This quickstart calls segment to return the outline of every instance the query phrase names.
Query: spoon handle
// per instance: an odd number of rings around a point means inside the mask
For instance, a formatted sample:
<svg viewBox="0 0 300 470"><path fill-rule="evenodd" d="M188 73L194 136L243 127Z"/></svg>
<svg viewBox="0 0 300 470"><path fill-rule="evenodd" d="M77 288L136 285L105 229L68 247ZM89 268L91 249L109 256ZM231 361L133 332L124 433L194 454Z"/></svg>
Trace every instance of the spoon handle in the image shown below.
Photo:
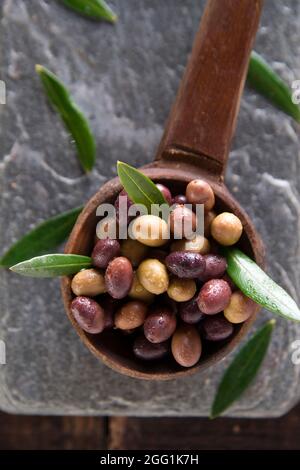
<svg viewBox="0 0 300 470"><path fill-rule="evenodd" d="M191 55L176 98L167 122L164 134L157 153L156 160L177 160L195 164L219 178L223 177L225 171L230 145L236 125L236 121L248 66L249 58L259 22L263 0L208 0L206 6L194 44Z"/></svg>

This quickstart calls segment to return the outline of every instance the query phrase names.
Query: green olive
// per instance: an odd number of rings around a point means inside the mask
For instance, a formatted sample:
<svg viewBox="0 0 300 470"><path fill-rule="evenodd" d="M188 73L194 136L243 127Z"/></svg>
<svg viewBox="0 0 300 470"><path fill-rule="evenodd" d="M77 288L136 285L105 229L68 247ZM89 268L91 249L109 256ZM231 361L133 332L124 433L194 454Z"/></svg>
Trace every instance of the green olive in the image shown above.
<svg viewBox="0 0 300 470"><path fill-rule="evenodd" d="M71 288L74 294L78 296L95 296L106 292L105 283L103 274L95 269L86 269L77 273L73 278L71 284Z"/></svg>
<svg viewBox="0 0 300 470"><path fill-rule="evenodd" d="M249 307L253 301L247 297L240 291L232 292L229 305L224 309L224 316L230 323L237 324L241 323L247 320L250 316L252 311Z"/></svg>
<svg viewBox="0 0 300 470"><path fill-rule="evenodd" d="M158 247L166 244L169 239L169 235L168 224L164 220L157 216L153 215L143 215L138 217L132 222L131 227L133 238L137 240L141 243L148 246L153 247Z"/></svg>
<svg viewBox="0 0 300 470"><path fill-rule="evenodd" d="M137 273L138 278L140 282L146 290L154 294L159 295L168 290L169 280L167 270L164 264L162 264L159 260L155 259L147 259L142 262L138 268Z"/></svg>
<svg viewBox="0 0 300 470"><path fill-rule="evenodd" d="M146 317L147 312L147 308L146 304L138 300L134 300L129 302L124 305L116 312L115 319L115 326L122 330L131 330L143 325Z"/></svg>
<svg viewBox="0 0 300 470"><path fill-rule="evenodd" d="M223 212L214 219L211 224L211 233L213 237L216 241L222 245L229 246L234 244L240 239L243 229L242 223L239 218L232 213L227 212Z"/></svg>
<svg viewBox="0 0 300 470"><path fill-rule="evenodd" d="M140 282L136 273L134 273L134 276L132 286L128 296L134 299L140 300L145 302L147 303L151 303L154 299L155 295L144 288L144 287Z"/></svg>
<svg viewBox="0 0 300 470"><path fill-rule="evenodd" d="M196 291L196 284L194 280L174 277L170 281L169 286L167 292L169 297L177 302L184 302L189 300L195 295Z"/></svg>
<svg viewBox="0 0 300 470"><path fill-rule="evenodd" d="M212 221L216 218L217 214L213 211L208 211L204 216L204 233L205 237L210 237L211 233L211 227Z"/></svg>
<svg viewBox="0 0 300 470"><path fill-rule="evenodd" d="M125 240L124 240L121 245L121 255L127 257L131 262L134 267L137 267L140 263L146 256L148 250L147 246L139 242L139 241L129 238Z"/></svg>

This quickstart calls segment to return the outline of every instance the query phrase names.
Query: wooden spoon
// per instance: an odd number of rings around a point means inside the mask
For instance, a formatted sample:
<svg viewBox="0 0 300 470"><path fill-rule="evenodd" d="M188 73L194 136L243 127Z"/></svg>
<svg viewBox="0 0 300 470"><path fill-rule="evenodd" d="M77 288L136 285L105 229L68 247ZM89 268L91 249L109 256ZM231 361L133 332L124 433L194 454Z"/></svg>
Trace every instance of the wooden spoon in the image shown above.
<svg viewBox="0 0 300 470"><path fill-rule="evenodd" d="M189 181L198 177L206 179L212 186L216 196L216 208L218 212L226 210L235 213L242 222L244 230L239 246L259 264L263 265L264 257L263 245L250 219L229 192L224 183L224 174L232 137L234 132L250 54L257 29L263 0L209 0L203 15L191 55L154 162L144 167L142 171L155 181L166 183L172 190L174 194L182 192ZM73 297L70 286L71 280L65 276L62 281L62 294L67 315L85 345L104 363L121 373L138 378L153 380L171 379L192 374L215 364L235 347L245 335L254 320L259 307L249 302L250 319L236 328L232 339L225 344L217 344L204 347L205 351L198 364L191 368L183 369L172 359L157 364L143 363L134 357L130 347L128 338L114 331L106 331L99 335L90 335L81 330L70 312L70 303ZM93 244L97 220L96 209L101 203L114 201L121 188L119 180L115 178L104 185L86 205L73 230L64 252L90 255Z"/></svg>

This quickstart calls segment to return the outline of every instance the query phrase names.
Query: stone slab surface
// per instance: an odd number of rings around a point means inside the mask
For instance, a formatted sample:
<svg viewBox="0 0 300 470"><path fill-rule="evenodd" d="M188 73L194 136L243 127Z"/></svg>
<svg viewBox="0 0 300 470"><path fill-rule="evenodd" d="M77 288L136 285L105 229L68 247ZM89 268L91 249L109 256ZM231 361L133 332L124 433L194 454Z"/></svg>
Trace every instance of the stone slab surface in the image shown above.
<svg viewBox="0 0 300 470"><path fill-rule="evenodd" d="M1 141L0 162L1 205L0 246L2 251L37 222L66 209L79 205L94 193L103 182L114 175L116 159L121 159L138 166L151 161L162 133L163 126L185 65L205 1L185 0L144 0L110 1L121 18L115 26L90 22L64 9L58 2L34 0L3 0L1 4L1 77L7 84L7 104L0 106L1 118L0 135ZM37 414L200 416L207 415L219 379L228 363L228 359L203 374L167 383L148 383L121 376L102 365L83 347L64 314L57 280L31 280L1 271L0 290L0 339L6 342L7 364L0 366L0 408L9 412ZM300 190L299 127L252 91L245 90L227 176L228 185L253 218L266 244L271 275L299 300L300 277L299 254L299 194ZM291 343L300 337L300 326L279 319L268 356L254 384L228 414L232 416L277 416L286 412L300 399L300 367L291 363ZM76 100L88 115L97 138L98 156L95 170L88 176L82 174L67 136L59 120L48 106L34 71L36 62L45 65L60 75L69 86ZM256 47L289 82L300 77L300 3L292 0L267 0ZM270 316L262 311L257 326Z"/></svg>

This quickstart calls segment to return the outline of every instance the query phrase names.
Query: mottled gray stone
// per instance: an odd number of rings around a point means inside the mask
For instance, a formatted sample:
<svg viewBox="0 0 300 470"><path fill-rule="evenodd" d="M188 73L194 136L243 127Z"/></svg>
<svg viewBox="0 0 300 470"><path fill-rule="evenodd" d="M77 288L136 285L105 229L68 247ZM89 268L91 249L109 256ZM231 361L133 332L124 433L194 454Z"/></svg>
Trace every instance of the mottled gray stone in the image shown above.
<svg viewBox="0 0 300 470"><path fill-rule="evenodd" d="M0 245L2 251L38 221L87 200L104 181L115 174L115 161L121 159L138 166L151 161L160 138L165 120L182 74L203 7L204 1L185 0L144 0L110 1L121 18L115 26L90 22L66 10L56 2L33 0L3 0L2 5L1 32L1 77L7 83L7 105L1 107L1 210ZM121 376L102 365L84 348L65 316L60 297L58 280L31 280L1 271L1 295L0 338L7 343L7 364L0 367L0 407L10 412L48 414L107 414L193 416L207 415L217 383L228 362L224 361L204 374L170 383L148 383ZM253 92L245 90L227 176L228 185L253 219L266 244L271 275L299 300L299 190L299 129L291 120ZM299 399L299 367L291 363L291 343L300 337L300 327L279 319L268 355L256 381L239 402L228 413L234 416L278 416L290 409ZM95 171L89 176L82 174L67 136L57 116L49 109L34 70L35 63L41 63L58 73L69 86L75 98L87 114L97 138L98 158ZM267 0L256 47L288 81L300 77L300 2ZM262 311L257 326L271 315Z"/></svg>

